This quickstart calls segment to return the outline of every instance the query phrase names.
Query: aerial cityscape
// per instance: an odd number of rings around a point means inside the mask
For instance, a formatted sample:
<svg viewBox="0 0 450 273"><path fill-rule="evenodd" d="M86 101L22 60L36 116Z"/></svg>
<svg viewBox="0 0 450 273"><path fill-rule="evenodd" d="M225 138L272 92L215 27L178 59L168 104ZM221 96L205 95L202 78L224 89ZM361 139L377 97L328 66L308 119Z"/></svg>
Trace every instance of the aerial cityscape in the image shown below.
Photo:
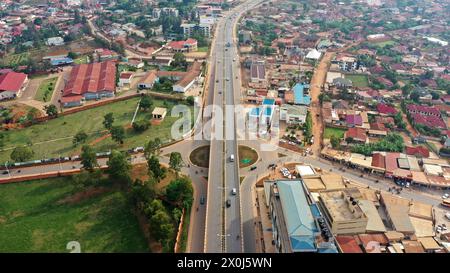
<svg viewBox="0 0 450 273"><path fill-rule="evenodd" d="M33 0L0 0L0 253L233 253L245 255L251 253L420 253L450 253L450 31L450 2L445 0ZM270 257L233 261L225 267L271 267ZM215 268L210 260L180 260L179 268Z"/></svg>

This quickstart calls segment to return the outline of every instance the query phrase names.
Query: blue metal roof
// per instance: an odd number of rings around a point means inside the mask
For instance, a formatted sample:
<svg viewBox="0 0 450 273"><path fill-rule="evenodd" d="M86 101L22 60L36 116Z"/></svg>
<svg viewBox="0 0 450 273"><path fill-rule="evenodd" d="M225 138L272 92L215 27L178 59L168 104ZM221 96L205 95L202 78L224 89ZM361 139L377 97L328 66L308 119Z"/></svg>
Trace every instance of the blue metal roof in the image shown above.
<svg viewBox="0 0 450 273"><path fill-rule="evenodd" d="M263 110L264 116L269 117L272 115L272 107L264 107Z"/></svg>
<svg viewBox="0 0 450 273"><path fill-rule="evenodd" d="M297 82L293 88L294 96L294 103L296 104L309 105L311 102L311 97L307 95L304 95L304 88L309 88L309 85L298 83Z"/></svg>
<svg viewBox="0 0 450 273"><path fill-rule="evenodd" d="M51 62L51 65L55 66L65 64L69 64L73 63L73 59L72 59L68 57L64 58L57 58L51 59L50 64Z"/></svg>
<svg viewBox="0 0 450 273"><path fill-rule="evenodd" d="M262 105L274 105L275 103L275 99L269 98L264 98L263 102L262 100Z"/></svg>
<svg viewBox="0 0 450 273"><path fill-rule="evenodd" d="M316 250L315 241L315 234L318 230L305 192L301 181L278 181L277 185L281 202L287 230L290 238L292 250L294 251L312 251Z"/></svg>
<svg viewBox="0 0 450 273"><path fill-rule="evenodd" d="M258 107L254 107L256 108L252 108L250 114L252 116L258 116L259 118L260 112L260 108Z"/></svg>

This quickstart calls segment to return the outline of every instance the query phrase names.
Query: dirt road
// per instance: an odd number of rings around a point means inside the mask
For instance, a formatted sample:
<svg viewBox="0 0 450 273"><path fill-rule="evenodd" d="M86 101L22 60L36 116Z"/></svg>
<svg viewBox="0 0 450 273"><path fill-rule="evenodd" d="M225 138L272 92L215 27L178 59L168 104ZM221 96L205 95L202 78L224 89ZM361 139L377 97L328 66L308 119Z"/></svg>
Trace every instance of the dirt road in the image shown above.
<svg viewBox="0 0 450 273"><path fill-rule="evenodd" d="M334 56L335 52L326 52L324 56L321 60L318 66L315 70L310 85L311 105L310 109L313 121L313 130L314 142L311 147L315 157L320 154L323 129L320 104L319 100L319 96L321 92L321 86L324 84L329 67L331 61Z"/></svg>

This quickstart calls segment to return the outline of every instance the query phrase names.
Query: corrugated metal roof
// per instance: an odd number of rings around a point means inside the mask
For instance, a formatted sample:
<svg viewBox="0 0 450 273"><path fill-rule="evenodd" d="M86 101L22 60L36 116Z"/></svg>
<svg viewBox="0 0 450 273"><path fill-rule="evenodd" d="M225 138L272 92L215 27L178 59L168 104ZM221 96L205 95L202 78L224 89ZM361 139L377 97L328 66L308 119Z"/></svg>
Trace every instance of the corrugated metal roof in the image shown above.
<svg viewBox="0 0 450 273"><path fill-rule="evenodd" d="M315 249L314 238L315 233L318 232L312 213L310 209L306 194L303 188L301 181L280 181L276 183L278 188L287 230L291 241L291 246L293 250Z"/></svg>

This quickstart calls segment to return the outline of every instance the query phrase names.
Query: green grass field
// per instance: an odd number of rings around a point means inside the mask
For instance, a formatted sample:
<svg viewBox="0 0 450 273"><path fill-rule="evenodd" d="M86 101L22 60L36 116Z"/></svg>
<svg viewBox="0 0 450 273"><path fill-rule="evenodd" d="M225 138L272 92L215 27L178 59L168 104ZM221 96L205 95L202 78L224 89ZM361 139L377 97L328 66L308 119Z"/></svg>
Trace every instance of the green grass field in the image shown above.
<svg viewBox="0 0 450 273"><path fill-rule="evenodd" d="M35 98L35 99L40 101L47 102L51 100L55 87L58 77L52 77L54 78L47 79L41 82L41 83L36 93Z"/></svg>
<svg viewBox="0 0 450 273"><path fill-rule="evenodd" d="M369 86L367 75L351 74L347 74L346 73L345 78L351 80L352 82L354 87L364 88Z"/></svg>
<svg viewBox="0 0 450 273"><path fill-rule="evenodd" d="M385 47L389 45L394 45L398 44L396 42L392 40L388 40L388 41L379 42L373 43L377 46L381 48Z"/></svg>
<svg viewBox="0 0 450 273"><path fill-rule="evenodd" d="M140 229L137 219L133 214L124 193L113 189L85 199L81 199L73 202L62 201L73 194L73 185L65 178L52 179L0 185L0 252L70 252L66 248L67 243L71 241L78 241L81 245L81 252L149 252L148 243Z"/></svg>
<svg viewBox="0 0 450 273"><path fill-rule="evenodd" d="M327 127L326 126L323 137L325 139L331 139L331 136L334 135L340 139L342 139L344 136L345 130L343 129Z"/></svg>
<svg viewBox="0 0 450 273"><path fill-rule="evenodd" d="M210 47L198 47L198 50L196 51L201 52L207 52L209 48Z"/></svg>
<svg viewBox="0 0 450 273"><path fill-rule="evenodd" d="M132 118L139 100L139 98L133 98L127 100L114 103L57 118L46 122L33 125L24 129L13 130L5 132L5 143L4 150L0 152L0 162L5 162L10 159L10 155L14 147L31 143L34 153L34 159L39 159L51 157L75 155L80 153L81 145L74 147L72 143L72 139L75 134L83 129L89 136L86 143L90 143L105 134L103 125L104 115L110 112L114 113L114 125L118 125L130 127ZM132 128L126 128L126 137L123 145L119 145L110 138L106 139L94 144L93 147L98 151L107 151L111 149L120 149L124 150L132 147L143 146L151 139L158 137L164 142L171 141L171 127L175 121L180 118L170 116L170 110L176 102L167 101L166 105L162 100L153 99L154 103L153 107L168 107L168 113L164 120L161 124L152 126L147 130L141 133L135 133ZM150 120L152 108L147 112L139 112L135 120L146 119Z"/></svg>
<svg viewBox="0 0 450 273"><path fill-rule="evenodd" d="M74 62L76 64L84 64L88 63L88 56L82 56L80 57L75 59Z"/></svg>

